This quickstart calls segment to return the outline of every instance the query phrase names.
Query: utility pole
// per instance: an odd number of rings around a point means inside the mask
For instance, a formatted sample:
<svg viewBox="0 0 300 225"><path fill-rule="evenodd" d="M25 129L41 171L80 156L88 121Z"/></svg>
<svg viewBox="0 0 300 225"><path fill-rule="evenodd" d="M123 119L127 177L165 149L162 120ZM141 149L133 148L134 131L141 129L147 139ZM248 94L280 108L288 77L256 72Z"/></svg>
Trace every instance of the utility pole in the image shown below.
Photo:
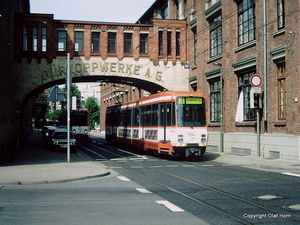
<svg viewBox="0 0 300 225"><path fill-rule="evenodd" d="M71 84L70 73L70 53L67 53L67 77L66 81L67 89L67 162L70 163L70 89Z"/></svg>

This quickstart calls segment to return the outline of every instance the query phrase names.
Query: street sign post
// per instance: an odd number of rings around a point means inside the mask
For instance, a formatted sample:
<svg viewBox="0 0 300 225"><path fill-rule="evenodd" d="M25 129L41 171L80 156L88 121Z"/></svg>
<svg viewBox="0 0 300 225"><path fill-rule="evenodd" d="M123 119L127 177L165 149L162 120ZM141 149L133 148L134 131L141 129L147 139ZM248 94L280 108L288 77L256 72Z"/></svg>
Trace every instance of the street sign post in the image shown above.
<svg viewBox="0 0 300 225"><path fill-rule="evenodd" d="M250 83L252 86L252 90L251 90L254 97L255 94L260 95L261 95L261 89L260 87L262 83L262 77L260 75L256 74L254 74L250 79ZM260 122L259 106L257 106L255 110L256 110L257 128L257 156L260 157L260 127L259 120ZM259 95L258 97L260 97Z"/></svg>

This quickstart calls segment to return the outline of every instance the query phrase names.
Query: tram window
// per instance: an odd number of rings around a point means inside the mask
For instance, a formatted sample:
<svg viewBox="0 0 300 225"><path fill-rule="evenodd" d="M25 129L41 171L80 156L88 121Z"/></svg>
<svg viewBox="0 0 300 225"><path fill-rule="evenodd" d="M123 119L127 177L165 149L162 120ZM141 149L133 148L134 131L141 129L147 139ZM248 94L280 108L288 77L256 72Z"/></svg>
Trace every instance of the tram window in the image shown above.
<svg viewBox="0 0 300 225"><path fill-rule="evenodd" d="M120 114L118 109L108 109L106 115L106 123L105 121L106 126L115 126L119 124L119 114Z"/></svg>
<svg viewBox="0 0 300 225"><path fill-rule="evenodd" d="M185 101L187 101L183 98L179 100L178 109L178 126L205 126L205 112L204 101L202 100L188 100L193 104L186 104Z"/></svg>
<svg viewBox="0 0 300 225"><path fill-rule="evenodd" d="M144 116L145 120L145 124L146 126L150 126L151 124L151 105L147 105L149 106L146 106L145 113L145 118Z"/></svg>
<svg viewBox="0 0 300 225"><path fill-rule="evenodd" d="M140 124L140 107L136 108L134 108L133 113L133 126L139 126Z"/></svg>
<svg viewBox="0 0 300 225"><path fill-rule="evenodd" d="M153 106L152 104L152 109L151 118L152 116L151 120L151 124L154 126L157 126L158 124L158 104L154 104Z"/></svg>
<svg viewBox="0 0 300 225"><path fill-rule="evenodd" d="M122 126L128 126L130 125L131 111L129 110L122 110L120 113L120 120L119 125Z"/></svg>
<svg viewBox="0 0 300 225"><path fill-rule="evenodd" d="M171 103L167 103L166 106L167 119L166 120L167 123L165 124L168 126L172 126L176 125L174 123L174 111L173 104Z"/></svg>
<svg viewBox="0 0 300 225"><path fill-rule="evenodd" d="M162 103L160 104L159 105L159 123L158 121L159 126L173 126L175 125L174 118L174 103ZM166 115L165 113L166 111Z"/></svg>
<svg viewBox="0 0 300 225"><path fill-rule="evenodd" d="M158 124L158 104L153 104L155 105L151 105L143 106L141 109L142 121L142 125L145 126L157 126Z"/></svg>

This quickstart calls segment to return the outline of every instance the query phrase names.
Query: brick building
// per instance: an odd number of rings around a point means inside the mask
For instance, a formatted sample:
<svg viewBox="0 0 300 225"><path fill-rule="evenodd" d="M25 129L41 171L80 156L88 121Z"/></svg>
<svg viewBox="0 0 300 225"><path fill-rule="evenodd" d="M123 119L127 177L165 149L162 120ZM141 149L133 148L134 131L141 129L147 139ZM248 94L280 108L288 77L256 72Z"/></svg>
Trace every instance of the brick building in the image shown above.
<svg viewBox="0 0 300 225"><path fill-rule="evenodd" d="M299 160L300 156L299 135L299 106L298 102L299 94L299 47L298 43L299 39L299 2L279 0L268 1L240 0L222 0L198 1L181 1L195 4L186 6L190 15L187 20L192 41L188 42L191 50L189 61L194 63L190 72L190 79L197 79L197 89L204 91L209 98L208 117L209 142L211 150L268 157ZM259 112L259 135L257 135L257 116L255 109L251 108L251 88L250 79L253 74L258 74L262 77L261 94L261 108ZM221 92L223 88L223 108L221 104ZM221 90L220 81L223 77L223 86ZM223 122L219 115L223 114ZM223 136L223 149L221 144ZM223 124L223 135L221 130Z"/></svg>
<svg viewBox="0 0 300 225"><path fill-rule="evenodd" d="M15 97L25 90L16 90L15 82L21 79L16 72L29 64L33 67L31 76L40 65L52 62L70 52L72 58L82 59L82 63L72 69L82 71L82 65L92 57L104 60L114 58L129 63L146 59L154 66L160 65L171 68L167 74L181 80L180 74L188 79L189 85L186 89L203 91L207 97L207 119L209 135L208 150L293 160L300 160L299 97L299 1L269 0L157 0L140 18L135 24L53 20L53 15L29 14L29 1L14 0L9 3L2 1L0 7L4 10L0 17L1 29L0 43L2 51L0 60L2 108L0 120L0 156L9 154L8 150L16 147L19 139L18 132L26 124L23 118L31 118L25 115L31 111L23 106L20 117L19 102ZM120 101L128 101L150 93L144 91L148 84L129 79L111 78L99 80L101 87L102 123L104 119L105 107ZM250 78L255 74L262 76L261 93L261 106L258 124L256 111L252 107ZM75 82L88 81L96 82L94 75L86 78L75 77ZM15 24L15 31L4 29ZM188 65L189 70L180 70L184 65ZM40 91L47 86L40 86ZM260 128L257 134L257 124Z"/></svg>
<svg viewBox="0 0 300 225"><path fill-rule="evenodd" d="M10 29L15 25L15 13L29 13L29 0L11 0L9 1L0 1L0 72L0 97L1 101L0 120L0 161L4 160L8 157L13 157L17 153L17 149L19 146L19 132L21 128L19 126L19 116L20 112L17 110L17 106L13 104L17 90L15 85L18 75L15 69L15 61L14 54L15 42L14 44L15 34L14 29ZM28 108L27 112L31 110Z"/></svg>
<svg viewBox="0 0 300 225"><path fill-rule="evenodd" d="M189 76L190 90L199 90L205 93L208 98L207 104L209 140L208 151L217 151L239 154L294 160L300 160L299 97L299 44L299 1L269 0L208 0L204 1L196 0L161 0L154 3L136 23L151 24L157 19L164 21L181 20L186 21L187 29L187 36L180 43L187 43L187 55L186 62L190 64ZM250 80L253 74L258 74L262 79L260 99L259 121L257 124L257 114L251 103L251 85Z"/></svg>

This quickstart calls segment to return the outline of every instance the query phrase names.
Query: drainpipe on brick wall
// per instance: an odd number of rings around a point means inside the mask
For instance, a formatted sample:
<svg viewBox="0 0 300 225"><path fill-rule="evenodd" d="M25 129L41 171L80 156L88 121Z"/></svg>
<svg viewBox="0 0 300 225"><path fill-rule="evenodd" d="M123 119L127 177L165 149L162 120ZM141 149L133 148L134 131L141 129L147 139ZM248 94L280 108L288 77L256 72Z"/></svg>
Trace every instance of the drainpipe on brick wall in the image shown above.
<svg viewBox="0 0 300 225"><path fill-rule="evenodd" d="M263 24L264 30L263 28L264 36L263 34L264 40L263 39L264 43L264 69L263 83L264 91L264 106L263 115L265 124L264 128L266 133L268 131L267 124L268 117L267 100L267 62L267 13L266 0L264 0L263 5L263 9L264 17L263 21L264 25Z"/></svg>

